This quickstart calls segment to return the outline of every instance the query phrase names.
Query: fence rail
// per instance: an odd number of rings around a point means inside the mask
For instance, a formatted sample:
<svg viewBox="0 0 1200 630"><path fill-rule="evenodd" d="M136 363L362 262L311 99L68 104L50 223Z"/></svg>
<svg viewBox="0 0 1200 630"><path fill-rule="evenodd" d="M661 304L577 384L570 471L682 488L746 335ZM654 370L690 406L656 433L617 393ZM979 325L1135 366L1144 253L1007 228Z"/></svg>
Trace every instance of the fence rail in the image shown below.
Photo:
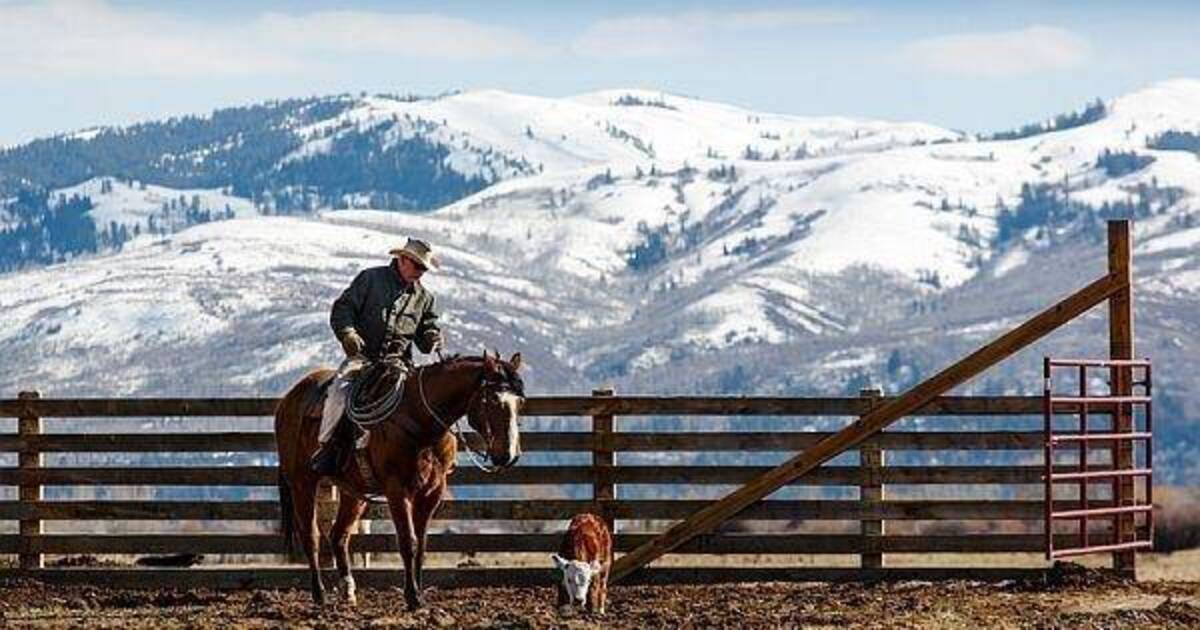
<svg viewBox="0 0 1200 630"><path fill-rule="evenodd" d="M764 416L856 416L864 414L872 403L861 397L795 398L765 397L663 397L614 396L547 396L527 399L522 411L523 416L591 416L602 415L625 416L637 415ZM191 417L273 416L277 398L76 398L67 399L32 398L0 400L0 417L18 417L24 415L64 418L77 417L107 418L172 416ZM1003 416L1037 415L1042 412L1042 402L1039 396L993 396L973 397L945 396L917 409L913 415L924 416L966 415ZM1094 405L1089 407L1089 413L1112 414L1112 406ZM1070 414L1079 408L1073 404L1063 404L1055 410ZM893 397L879 397L880 404L891 402Z"/></svg>
<svg viewBox="0 0 1200 630"><path fill-rule="evenodd" d="M1027 521L1031 533L1042 518L1042 435L1033 422L1042 410L1042 397L943 397L919 409L917 416L968 416L982 420L1029 416L1029 430L885 431L858 445L859 463L822 466L792 482L791 487L842 488L859 498L768 499L752 505L730 523L734 529L701 536L673 551L680 554L859 555L863 568L829 567L725 567L713 573L675 567L651 569L637 580L709 581L719 574L735 579L871 579L890 576L1012 578L1022 570L886 568L885 553L1009 553L1042 551L1046 541L1040 533L898 534L884 525L889 521ZM278 472L270 465L44 466L45 454L158 453L260 456L275 449L273 434L260 430L123 433L104 432L105 419L148 417L207 418L259 418L273 414L275 399L56 399L25 395L15 400L0 400L0 416L23 418L16 434L0 435L0 452L22 453L20 467L0 468L0 485L22 488L16 500L0 501L0 519L22 523L19 533L0 535L0 554L18 554L23 574L63 582L107 574L121 584L154 583L152 578L135 570L88 571L43 569L45 555L191 553L272 556L284 552L280 536L264 533L138 533L105 535L42 533L45 524L78 521L195 521L218 522L275 521L280 509L275 500L87 500L45 499L45 489L61 486L109 490L122 487L274 487ZM553 529L579 511L596 510L617 527L616 550L628 552L653 539L655 532L634 529L686 518L711 501L678 497L702 487L739 485L764 473L771 466L719 463L739 454L803 451L832 433L823 431L680 431L620 430L627 416L843 416L849 421L892 399L867 390L858 398L683 398L625 397L600 389L590 397L529 398L523 415L576 418L580 431L527 431L523 436L524 451L592 454L590 461L563 465L523 465L493 476L464 465L451 476L453 486L499 486L572 487L591 496L583 499L454 499L443 504L437 520L457 530L431 534L428 548L434 552L525 553L554 551L559 543L559 533L462 533L472 525L534 520ZM970 489L984 483L1012 491L1007 499L948 498L903 500L884 488L910 485ZM266 572L253 579L238 567L200 570L177 579L214 585L293 583L289 573ZM489 583L505 575L508 583L538 583L546 572L521 569L464 569L459 576L442 571L433 583ZM760 521L797 525L802 522L860 521L861 533L744 533ZM1011 465L939 465L932 451L982 451L1012 452L1023 463ZM396 550L392 535L373 533L354 537L354 552L387 554ZM704 465L647 464L644 454L708 453ZM87 433L45 433L42 421L47 418L87 418ZM888 465L887 451L912 451L903 465ZM661 491L663 498L626 498L626 488L642 488L635 497ZM387 519L384 508L373 505L366 518ZM1102 545L1111 539L1107 532L1092 532L1092 541ZM622 454L641 454L638 463L624 463ZM1062 404L1055 412L1072 413L1076 407ZM1060 544L1074 544L1066 534L1055 537ZM1105 409L1089 405L1088 413L1104 415ZM1058 466L1058 473L1075 472L1071 466ZM1112 468L1093 463L1090 472Z"/></svg>

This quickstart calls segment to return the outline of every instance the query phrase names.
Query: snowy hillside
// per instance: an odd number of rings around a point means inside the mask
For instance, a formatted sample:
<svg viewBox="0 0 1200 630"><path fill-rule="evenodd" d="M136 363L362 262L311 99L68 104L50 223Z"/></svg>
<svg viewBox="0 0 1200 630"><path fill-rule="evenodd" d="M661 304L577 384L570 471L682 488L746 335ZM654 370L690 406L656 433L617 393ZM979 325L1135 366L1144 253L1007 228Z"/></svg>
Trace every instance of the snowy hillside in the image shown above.
<svg viewBox="0 0 1200 630"><path fill-rule="evenodd" d="M1200 382L1186 366L1200 346L1200 158L1200 82L1179 79L1103 103L1100 115L1022 137L984 141L922 124L772 115L650 91L614 90L558 100L484 91L427 99L388 97L343 98L323 116L310 115L283 125L297 140L272 163L273 174L324 173L321 159L380 151L436 159L433 178L454 172L460 180L428 180L448 201L429 213L331 209L319 187L297 182L239 197L240 184L177 188L100 174L58 192L91 196L95 221L141 224L141 233L120 251L0 277L0 353L15 359L0 371L0 392L32 387L59 394L276 394L309 367L338 359L326 322L329 304L358 269L386 261L385 252L408 235L425 237L444 249L445 270L427 279L443 301L452 351L521 350L531 362L530 385L538 392L584 391L605 381L625 392L836 394L873 383L900 390L1103 272L1103 220L1131 215L1137 224L1138 350L1162 365L1160 388L1180 426L1200 420ZM1102 320L1093 317L1030 352L1103 354ZM1017 393L1035 386L1033 354L1026 354L973 387L995 393ZM181 229L195 206L235 217L164 234L148 234L151 217ZM383 191L338 189L338 205L370 205ZM312 212L292 218L272 216L283 195ZM373 182L382 162L356 161ZM395 163L397 179L427 170L407 171Z"/></svg>
<svg viewBox="0 0 1200 630"><path fill-rule="evenodd" d="M877 151L897 146L959 138L959 134L925 124L773 115L646 90L613 90L554 100L486 89L427 100L415 100L381 96L367 97L338 116L295 130L300 137L309 138L288 160L320 154L329 150L340 136L371 131L382 133L392 142L417 135L451 148L444 165L466 175L477 175L492 180L536 173L558 173L596 165L654 162L677 163L706 156L738 159L748 155L774 159Z"/></svg>
<svg viewBox="0 0 1200 630"><path fill-rule="evenodd" d="M54 196L63 195L70 197L75 195L88 196L95 207L89 213L97 227L101 229L112 224L123 225L132 231L136 226L139 232L171 232L198 222L257 216L258 212L250 200L228 194L219 190L195 189L174 189L142 182L134 182L100 176L77 185L54 191ZM189 221L189 213L198 218Z"/></svg>

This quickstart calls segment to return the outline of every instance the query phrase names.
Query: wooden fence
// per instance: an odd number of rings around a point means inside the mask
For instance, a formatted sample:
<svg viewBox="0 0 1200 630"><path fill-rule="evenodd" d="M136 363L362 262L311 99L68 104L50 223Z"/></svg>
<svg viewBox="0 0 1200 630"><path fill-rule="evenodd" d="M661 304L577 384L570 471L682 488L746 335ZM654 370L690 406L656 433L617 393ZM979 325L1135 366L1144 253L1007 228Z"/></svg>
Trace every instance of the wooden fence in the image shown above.
<svg viewBox="0 0 1200 630"><path fill-rule="evenodd" d="M889 568L885 554L1042 552L1045 541L1038 527L1043 517L1041 397L942 397L916 411L919 416L966 416L1008 427L1015 416L1039 417L1025 428L940 431L886 430L860 443L858 463L825 465L797 479L791 486L840 487L843 498L768 499L755 503L721 531L697 537L672 552L680 554L771 554L785 557L769 566L649 567L630 575L634 583L776 580L854 580L959 577L1002 579L1035 575L1041 568ZM17 453L17 467L0 468L0 486L16 486L16 500L0 501L0 521L18 521L17 533L0 535L0 554L16 555L17 567L0 571L51 580L149 586L272 586L305 584L301 568L224 566L174 570L45 568L45 555L195 552L207 554L281 554L282 538L270 533L50 534L42 530L47 521L135 520L272 521L280 516L276 500L45 500L45 486L217 486L274 487L277 481L275 466L49 467L42 461L46 453L161 453L266 454L275 448L271 432L255 431L164 433L44 433L43 418L84 418L197 417L243 419L272 415L274 399L45 399L25 392L16 400L0 400L0 417L18 418L15 434L0 434L0 453ZM703 486L743 484L771 467L752 465L629 464L625 453L709 452L712 462L753 452L795 453L825 438L829 432L621 430L624 416L729 418L733 416L844 417L847 424L888 400L869 390L857 398L738 398L622 397L600 389L590 397L540 397L528 399L524 416L562 416L568 431L525 431L522 444L526 452L576 453L576 465L521 465L498 474L487 474L464 464L451 477L455 486L591 486L589 497L573 499L453 499L442 506L437 519L452 526L430 536L431 552L552 552L566 520L579 511L594 510L618 525L617 552L633 550L655 534L633 522L683 520L710 501L676 498ZM428 570L429 582L447 585L551 583L548 568L467 568ZM1002 521L1026 521L1019 533L922 534L889 532L888 521ZM858 528L834 535L780 528L783 533L747 533L738 521L859 521ZM1012 452L1007 465L941 465L919 453L982 451ZM792 554L857 554L861 566L785 566ZM961 498L891 498L889 485L932 485ZM547 533L474 533L482 523L501 528L509 521L551 521ZM354 538L355 552L391 552L396 546L390 534L361 534ZM397 570L363 570L363 584L396 583ZM1003 498L973 499L980 484L998 485L1013 491ZM656 493L664 498L622 498L624 485ZM890 465L888 451L906 451L905 465ZM385 511L375 506L367 518L386 519Z"/></svg>

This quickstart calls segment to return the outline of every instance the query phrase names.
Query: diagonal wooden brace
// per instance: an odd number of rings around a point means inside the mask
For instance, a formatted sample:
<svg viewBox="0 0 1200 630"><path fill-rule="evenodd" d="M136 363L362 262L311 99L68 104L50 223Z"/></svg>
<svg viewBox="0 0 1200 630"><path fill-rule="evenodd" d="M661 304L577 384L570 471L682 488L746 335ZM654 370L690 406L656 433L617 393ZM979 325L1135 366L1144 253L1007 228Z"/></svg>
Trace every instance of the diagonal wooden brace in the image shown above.
<svg viewBox="0 0 1200 630"><path fill-rule="evenodd" d="M618 580L676 548L694 537L708 532L752 504L930 402L935 398L1008 357L1129 286L1130 279L1127 274L1112 273L1090 284L901 395L863 415L858 421L827 437L793 458L747 483L737 490L714 502L614 562L609 579Z"/></svg>

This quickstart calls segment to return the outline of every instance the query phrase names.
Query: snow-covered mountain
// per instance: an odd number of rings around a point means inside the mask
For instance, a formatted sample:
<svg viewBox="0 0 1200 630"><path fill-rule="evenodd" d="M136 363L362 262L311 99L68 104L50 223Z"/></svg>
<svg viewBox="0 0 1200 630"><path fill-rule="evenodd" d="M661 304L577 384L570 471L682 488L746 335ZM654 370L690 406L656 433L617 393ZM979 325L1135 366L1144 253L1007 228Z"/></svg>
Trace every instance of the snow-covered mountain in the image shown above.
<svg viewBox="0 0 1200 630"><path fill-rule="evenodd" d="M1102 219L1130 214L1137 219L1138 349L1160 363L1158 392L1173 406L1183 455L1200 449L1200 381L1185 367L1200 346L1200 158L1189 142L1200 137L1200 82L1178 79L1103 103L1100 115L1014 139L985 140L923 124L773 115L646 90L614 90L555 100L485 90L429 99L353 97L282 125L296 140L271 161L272 185L239 197L242 184L213 180L185 189L99 171L56 192L90 195L97 222L146 221L176 200L236 216L165 235L142 233L118 251L0 277L0 353L11 359L0 372L0 392L36 387L49 394L277 394L309 367L338 359L326 324L328 304L359 268L384 262L387 249L411 234L441 246L446 268L427 282L443 299L452 350L519 349L531 360L530 383L540 392L581 391L607 381L622 391L841 394L870 382L900 390L1103 272ZM368 206L388 188L329 191L320 160L361 151L363 173L383 167L369 155L406 150L416 138L430 151L409 154L437 162L418 169L482 184L427 213L318 209L301 217L274 217L281 189L309 207L336 197L337 205ZM1102 314L1095 314L973 384L975 391L1016 393L1037 388L1034 358L1042 353L1104 354ZM281 185L300 163L319 180ZM393 162L394 177L408 177L403 160ZM86 143L117 133L90 131Z"/></svg>

